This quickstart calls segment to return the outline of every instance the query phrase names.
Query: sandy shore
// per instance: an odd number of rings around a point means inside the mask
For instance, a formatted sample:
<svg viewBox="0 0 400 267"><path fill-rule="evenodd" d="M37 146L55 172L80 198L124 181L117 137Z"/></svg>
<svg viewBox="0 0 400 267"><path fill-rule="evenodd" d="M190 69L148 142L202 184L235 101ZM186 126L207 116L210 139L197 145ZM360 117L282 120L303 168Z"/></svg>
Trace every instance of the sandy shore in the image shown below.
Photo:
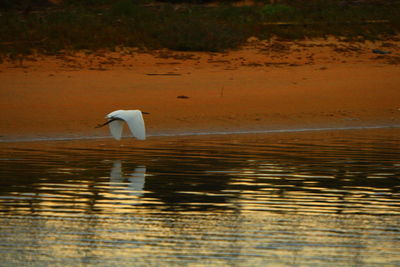
<svg viewBox="0 0 400 267"><path fill-rule="evenodd" d="M139 109L151 113L145 117L148 134L170 133L281 129L324 127L339 127L373 125L400 125L400 41L391 41L368 43L351 43L334 40L319 40L296 42L265 42L250 39L249 45L239 50L226 53L186 53L165 51L139 52L133 49L114 52L99 51L91 54L80 53L76 54L64 53L53 57L37 56L20 61L4 61L0 66L0 141L18 138L101 136L108 135L108 128L94 129L95 125L104 121L104 115L116 109ZM372 48L393 52L385 55L373 53Z"/></svg>

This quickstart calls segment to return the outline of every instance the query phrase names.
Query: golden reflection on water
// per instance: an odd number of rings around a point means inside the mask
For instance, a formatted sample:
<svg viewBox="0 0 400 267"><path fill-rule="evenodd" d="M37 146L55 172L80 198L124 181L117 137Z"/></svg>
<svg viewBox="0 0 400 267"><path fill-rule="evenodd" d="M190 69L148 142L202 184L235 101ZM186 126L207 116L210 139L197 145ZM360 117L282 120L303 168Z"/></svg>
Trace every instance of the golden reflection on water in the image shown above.
<svg viewBox="0 0 400 267"><path fill-rule="evenodd" d="M171 265L308 266L374 266L381 265L394 266L400 262L400 150L399 129L383 130L353 131L314 133L153 138L145 142L125 141L121 144L108 140L0 144L0 253L6 265L18 265L29 261L36 265L70 265L123 266Z"/></svg>

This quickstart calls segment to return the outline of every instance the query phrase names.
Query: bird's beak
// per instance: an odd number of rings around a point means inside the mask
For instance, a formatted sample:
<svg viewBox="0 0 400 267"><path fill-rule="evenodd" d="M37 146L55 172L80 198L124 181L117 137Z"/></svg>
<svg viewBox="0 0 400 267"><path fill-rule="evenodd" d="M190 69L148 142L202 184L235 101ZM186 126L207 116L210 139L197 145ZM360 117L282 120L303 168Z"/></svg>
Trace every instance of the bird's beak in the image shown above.
<svg viewBox="0 0 400 267"><path fill-rule="evenodd" d="M142 111L142 114L149 115L151 113L147 112Z"/></svg>

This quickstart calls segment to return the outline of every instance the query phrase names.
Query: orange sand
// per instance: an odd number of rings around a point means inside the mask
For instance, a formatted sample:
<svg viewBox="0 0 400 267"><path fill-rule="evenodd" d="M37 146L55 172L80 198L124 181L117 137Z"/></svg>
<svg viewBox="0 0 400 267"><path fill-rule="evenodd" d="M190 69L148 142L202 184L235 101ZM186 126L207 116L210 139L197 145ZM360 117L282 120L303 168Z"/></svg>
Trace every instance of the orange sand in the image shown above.
<svg viewBox="0 0 400 267"><path fill-rule="evenodd" d="M95 125L104 121L104 115L116 109L139 109L152 113L145 117L148 134L184 132L259 130L296 128L357 126L370 125L400 125L400 43L396 41L369 43L349 43L332 40L319 40L296 42L271 41L265 42L254 39L240 50L223 53L187 53L164 51L155 51L147 53L126 49L115 52L99 51L93 54L80 53L76 54L65 53L52 57L36 56L23 61L3 62L0 66L0 140L30 137L57 137L101 136L108 135L107 128L94 129ZM391 51L389 55L374 54L371 50L376 48Z"/></svg>

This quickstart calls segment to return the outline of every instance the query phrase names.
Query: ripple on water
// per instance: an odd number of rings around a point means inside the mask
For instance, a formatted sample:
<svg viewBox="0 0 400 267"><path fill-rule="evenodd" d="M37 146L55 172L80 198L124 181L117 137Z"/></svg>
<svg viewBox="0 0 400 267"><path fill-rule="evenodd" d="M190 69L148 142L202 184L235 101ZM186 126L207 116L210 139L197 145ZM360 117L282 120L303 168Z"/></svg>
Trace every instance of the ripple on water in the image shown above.
<svg viewBox="0 0 400 267"><path fill-rule="evenodd" d="M399 129L372 130L301 133L283 133L172 137L154 137L145 142L125 140L120 144L110 140L80 140L22 143L2 143L0 154L0 251L4 265L31 263L35 265L94 265L99 266L122 265L194 265L286 266L291 265L354 266L399 265L400 261L400 164Z"/></svg>

